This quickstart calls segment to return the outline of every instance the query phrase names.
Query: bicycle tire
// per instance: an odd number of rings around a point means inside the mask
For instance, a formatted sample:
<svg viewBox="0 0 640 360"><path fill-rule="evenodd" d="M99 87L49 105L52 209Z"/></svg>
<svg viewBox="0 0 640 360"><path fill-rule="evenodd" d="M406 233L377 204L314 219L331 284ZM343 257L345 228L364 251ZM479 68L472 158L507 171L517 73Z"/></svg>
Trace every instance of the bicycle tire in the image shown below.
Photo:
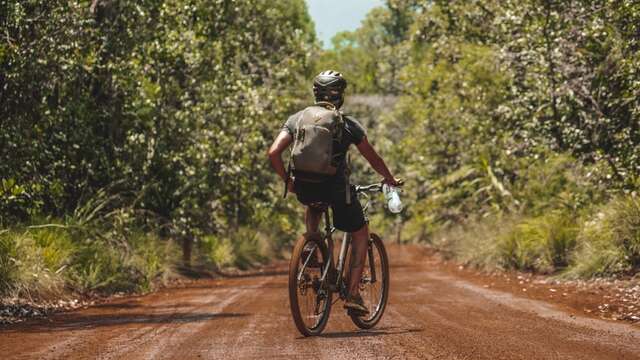
<svg viewBox="0 0 640 360"><path fill-rule="evenodd" d="M324 330L329 318L332 302L332 292L328 289L324 289L326 292L326 298L324 301L324 308L319 319L314 326L308 327L304 320L298 296L300 287L298 280L298 273L301 267L304 263L302 257L303 251L308 244L313 243L318 246L322 257L321 264L325 264L329 259L327 248L323 241L308 240L302 235L296 242L290 262L289 271L289 296L291 313L296 327L301 334L306 337L319 335Z"/></svg>
<svg viewBox="0 0 640 360"><path fill-rule="evenodd" d="M370 246L373 246L373 251L377 252L380 263L381 274L382 292L379 304L376 304L375 310L370 308L371 313L366 317L351 313L349 314L352 321L356 326L362 329L371 329L380 321L385 311L388 299L390 282L389 273L389 265L387 253L382 240L377 234L371 232L370 237L371 239ZM367 252L367 261L365 264L365 272L370 260L369 256L369 252Z"/></svg>

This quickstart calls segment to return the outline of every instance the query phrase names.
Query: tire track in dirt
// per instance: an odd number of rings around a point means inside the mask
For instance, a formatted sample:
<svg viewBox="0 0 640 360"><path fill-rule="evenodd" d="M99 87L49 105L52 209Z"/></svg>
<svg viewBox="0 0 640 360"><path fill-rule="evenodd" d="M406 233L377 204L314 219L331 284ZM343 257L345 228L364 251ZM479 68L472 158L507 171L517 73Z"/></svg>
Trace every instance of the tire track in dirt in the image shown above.
<svg viewBox="0 0 640 360"><path fill-rule="evenodd" d="M172 346L183 339L187 339L200 331L201 328L208 324L205 322L197 322L193 323L181 321L179 317L171 316L168 323L159 328L152 329L133 341L127 340L126 335L115 347L115 351L109 353L100 357L103 359L116 359L125 357L130 359L143 358L155 359L163 357L163 351ZM243 292L242 289L227 289L224 292L211 295L209 299L204 305L196 306L189 313L199 313L210 314L213 316L221 314L229 304L233 303Z"/></svg>

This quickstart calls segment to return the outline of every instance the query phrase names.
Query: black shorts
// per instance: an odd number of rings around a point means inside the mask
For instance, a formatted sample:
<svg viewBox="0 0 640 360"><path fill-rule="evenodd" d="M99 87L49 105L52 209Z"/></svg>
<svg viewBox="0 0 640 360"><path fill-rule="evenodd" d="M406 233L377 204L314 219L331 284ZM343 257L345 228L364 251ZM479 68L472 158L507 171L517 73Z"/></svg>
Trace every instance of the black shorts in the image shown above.
<svg viewBox="0 0 640 360"><path fill-rule="evenodd" d="M351 186L350 194L351 198L350 204L347 204L346 197L346 187L344 183L326 182L318 183L314 183L299 181L295 181L294 184L297 199L303 204L307 205L311 203L318 202L328 203L332 207L333 223L336 229L346 232L354 232L361 229L366 223L361 205L357 198L355 191L355 186Z"/></svg>

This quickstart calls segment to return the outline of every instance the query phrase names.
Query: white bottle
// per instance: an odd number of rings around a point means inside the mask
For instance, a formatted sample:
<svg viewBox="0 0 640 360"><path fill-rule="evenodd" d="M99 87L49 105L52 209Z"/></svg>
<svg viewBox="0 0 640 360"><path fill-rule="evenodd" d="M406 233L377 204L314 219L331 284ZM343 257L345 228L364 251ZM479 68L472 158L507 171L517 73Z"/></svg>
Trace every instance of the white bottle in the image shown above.
<svg viewBox="0 0 640 360"><path fill-rule="evenodd" d="M384 184L383 187L383 192L387 201L388 209L393 213L399 213L403 210L403 205L399 197L397 188Z"/></svg>

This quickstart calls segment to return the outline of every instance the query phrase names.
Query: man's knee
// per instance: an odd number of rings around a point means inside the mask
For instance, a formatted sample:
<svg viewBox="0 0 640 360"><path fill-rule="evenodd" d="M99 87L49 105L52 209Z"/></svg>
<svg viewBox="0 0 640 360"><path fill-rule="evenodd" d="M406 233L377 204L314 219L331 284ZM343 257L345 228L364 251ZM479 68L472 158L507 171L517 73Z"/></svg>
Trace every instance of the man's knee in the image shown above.
<svg viewBox="0 0 640 360"><path fill-rule="evenodd" d="M363 239L365 240L368 239L369 235L368 225L364 224L361 228L353 232L352 231L352 235L353 239L357 241Z"/></svg>

